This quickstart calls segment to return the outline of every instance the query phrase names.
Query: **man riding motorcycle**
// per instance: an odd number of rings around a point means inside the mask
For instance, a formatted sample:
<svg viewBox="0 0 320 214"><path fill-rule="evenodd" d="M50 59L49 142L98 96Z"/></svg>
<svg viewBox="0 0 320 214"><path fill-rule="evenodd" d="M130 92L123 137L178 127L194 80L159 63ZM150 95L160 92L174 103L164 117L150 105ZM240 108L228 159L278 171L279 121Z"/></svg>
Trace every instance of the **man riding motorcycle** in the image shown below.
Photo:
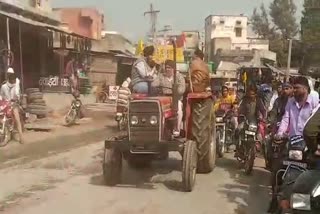
<svg viewBox="0 0 320 214"><path fill-rule="evenodd" d="M225 111L230 110L234 102L234 101L230 95L229 95L228 91L228 87L226 86L222 86L222 96L220 98L219 97L215 103L214 108L214 110L215 112L220 109L221 109Z"/></svg>
<svg viewBox="0 0 320 214"><path fill-rule="evenodd" d="M7 72L7 80L1 87L0 94L2 99L9 101L13 102L14 103L13 108L13 114L15 121L17 125L17 129L19 134L19 142L22 144L24 141L23 136L22 125L20 115L20 110L18 104L16 104L20 99L20 87L13 69L9 68Z"/></svg>
<svg viewBox="0 0 320 214"><path fill-rule="evenodd" d="M263 131L264 131L262 125L261 125L264 121L266 117L266 110L264 105L262 101L257 95L257 88L254 84L248 87L248 88L246 96L243 99L240 104L239 111L239 115L244 115L247 120L251 123L252 122L256 122L256 124L259 124L258 133L258 139L262 141ZM243 129L244 125L244 122L240 122L242 123L239 123L238 128L236 132L236 152L235 157L239 157L239 140L240 134Z"/></svg>

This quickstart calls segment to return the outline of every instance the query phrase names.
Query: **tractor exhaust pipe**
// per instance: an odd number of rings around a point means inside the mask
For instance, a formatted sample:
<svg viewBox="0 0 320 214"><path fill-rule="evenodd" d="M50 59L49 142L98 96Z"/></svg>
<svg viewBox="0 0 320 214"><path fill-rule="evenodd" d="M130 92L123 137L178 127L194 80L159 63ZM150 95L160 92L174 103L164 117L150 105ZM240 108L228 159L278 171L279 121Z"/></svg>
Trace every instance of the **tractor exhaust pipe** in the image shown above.
<svg viewBox="0 0 320 214"><path fill-rule="evenodd" d="M177 50L176 43L174 39L172 39L173 51L174 70L174 81L173 85L172 102L172 109L175 115L174 126L175 127L177 127L178 113L178 91L177 76L177 72L176 65L177 61L176 56ZM178 127L179 129L181 128L179 127Z"/></svg>

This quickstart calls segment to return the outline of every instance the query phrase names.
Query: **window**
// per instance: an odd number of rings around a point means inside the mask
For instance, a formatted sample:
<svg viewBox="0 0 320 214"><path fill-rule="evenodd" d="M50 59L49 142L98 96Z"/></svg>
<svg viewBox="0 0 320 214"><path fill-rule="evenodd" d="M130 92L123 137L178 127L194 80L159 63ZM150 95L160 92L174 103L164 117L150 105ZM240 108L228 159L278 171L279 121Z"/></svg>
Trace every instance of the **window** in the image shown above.
<svg viewBox="0 0 320 214"><path fill-rule="evenodd" d="M223 24L221 25L225 24L225 21L224 20L220 20L220 24Z"/></svg>
<svg viewBox="0 0 320 214"><path fill-rule="evenodd" d="M235 28L235 33L236 37L242 37L242 28Z"/></svg>
<svg viewBox="0 0 320 214"><path fill-rule="evenodd" d="M241 50L241 47L236 47L236 50Z"/></svg>
<svg viewBox="0 0 320 214"><path fill-rule="evenodd" d="M236 21L236 25L241 25L241 21L237 20L239 21Z"/></svg>

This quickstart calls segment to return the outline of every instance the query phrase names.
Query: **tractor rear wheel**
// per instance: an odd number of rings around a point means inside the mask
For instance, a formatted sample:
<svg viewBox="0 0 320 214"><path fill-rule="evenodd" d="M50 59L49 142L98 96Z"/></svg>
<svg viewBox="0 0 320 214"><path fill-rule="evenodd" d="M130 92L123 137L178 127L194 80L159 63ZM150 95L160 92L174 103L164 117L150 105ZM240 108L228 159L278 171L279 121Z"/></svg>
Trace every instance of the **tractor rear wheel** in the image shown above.
<svg viewBox="0 0 320 214"><path fill-rule="evenodd" d="M196 142L192 141L188 141L185 143L185 147L183 152L182 167L182 180L183 190L186 192L190 192L193 190L195 183L196 180L197 166L198 157L197 148Z"/></svg>
<svg viewBox="0 0 320 214"><path fill-rule="evenodd" d="M110 186L114 186L120 183L121 178L122 164L122 153L116 149L112 148L113 149L105 149L104 153L103 168L103 175L106 185Z"/></svg>
<svg viewBox="0 0 320 214"><path fill-rule="evenodd" d="M197 144L198 149L200 153L199 155L198 166L197 168L199 173L208 173L212 172L215 166L216 158L216 137L215 118L213 108L213 103L212 99L208 98L194 103L192 107L193 111L192 112L192 135L194 139Z"/></svg>

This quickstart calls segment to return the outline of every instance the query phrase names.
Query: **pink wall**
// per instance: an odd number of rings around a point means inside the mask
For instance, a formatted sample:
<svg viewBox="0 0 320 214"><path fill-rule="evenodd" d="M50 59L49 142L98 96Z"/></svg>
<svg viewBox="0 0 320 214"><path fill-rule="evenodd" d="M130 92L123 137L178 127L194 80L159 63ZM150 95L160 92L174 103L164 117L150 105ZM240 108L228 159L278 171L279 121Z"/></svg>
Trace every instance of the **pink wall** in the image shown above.
<svg viewBox="0 0 320 214"><path fill-rule="evenodd" d="M102 31L104 27L103 18L103 14L100 14L96 9L86 8L60 8L58 9L54 9L55 13L57 13L60 18L62 23L64 23L68 24L69 29L75 33L79 34L92 39L101 39L101 31Z"/></svg>

